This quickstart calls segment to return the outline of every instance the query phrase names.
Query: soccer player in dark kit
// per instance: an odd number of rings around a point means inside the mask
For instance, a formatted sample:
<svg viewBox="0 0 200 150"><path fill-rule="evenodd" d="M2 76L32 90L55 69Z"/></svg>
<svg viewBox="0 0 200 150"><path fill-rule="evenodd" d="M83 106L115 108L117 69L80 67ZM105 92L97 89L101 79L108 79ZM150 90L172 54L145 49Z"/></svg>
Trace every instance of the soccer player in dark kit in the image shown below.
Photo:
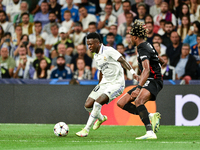
<svg viewBox="0 0 200 150"><path fill-rule="evenodd" d="M141 74L139 81L139 84L134 88L129 91L121 98L119 100L117 103L118 106L132 114L139 115L146 128L146 134L143 136L135 138L138 139L157 139L155 132L157 132L159 128L161 116L159 112L153 113L148 113L148 112L144 104L148 101L155 100L157 95L162 88L163 86L163 81L161 73L161 64L165 63L164 62L163 59L158 56L158 54L152 45L144 40L147 34L146 26L142 23L137 20L136 20L129 34L133 35L132 36L132 44L137 46L138 56L138 63ZM130 102L135 102L135 105Z"/></svg>

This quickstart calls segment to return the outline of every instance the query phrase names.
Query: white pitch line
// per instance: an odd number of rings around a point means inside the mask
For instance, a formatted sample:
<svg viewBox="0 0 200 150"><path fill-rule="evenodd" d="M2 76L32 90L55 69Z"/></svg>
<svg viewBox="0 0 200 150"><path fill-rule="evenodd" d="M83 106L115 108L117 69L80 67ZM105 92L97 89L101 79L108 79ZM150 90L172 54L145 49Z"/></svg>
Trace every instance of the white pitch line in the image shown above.
<svg viewBox="0 0 200 150"><path fill-rule="evenodd" d="M160 144L158 143L165 144L200 144L200 142L194 142L196 141L192 142L182 142L184 141L176 142L166 142L162 141L164 142L159 142L158 140L158 142L155 140L151 141L147 140L141 140L125 141L93 141L89 140L91 141L65 141L68 143L86 143L84 142L91 143L131 143L140 142L145 143L143 142L152 143L156 143ZM38 142L42 143L47 141L41 140L0 140L0 142L12 142L10 141L17 142Z"/></svg>

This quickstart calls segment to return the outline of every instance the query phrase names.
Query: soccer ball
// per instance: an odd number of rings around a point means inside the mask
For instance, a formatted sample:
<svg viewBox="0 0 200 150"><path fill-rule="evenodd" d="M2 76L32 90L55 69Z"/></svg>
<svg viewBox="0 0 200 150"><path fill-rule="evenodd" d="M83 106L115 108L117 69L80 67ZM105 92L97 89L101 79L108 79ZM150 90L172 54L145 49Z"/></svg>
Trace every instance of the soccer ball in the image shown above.
<svg viewBox="0 0 200 150"><path fill-rule="evenodd" d="M55 135L60 137L64 136L68 136L67 135L69 131L69 128L67 124L63 122L58 122L54 127L54 133Z"/></svg>

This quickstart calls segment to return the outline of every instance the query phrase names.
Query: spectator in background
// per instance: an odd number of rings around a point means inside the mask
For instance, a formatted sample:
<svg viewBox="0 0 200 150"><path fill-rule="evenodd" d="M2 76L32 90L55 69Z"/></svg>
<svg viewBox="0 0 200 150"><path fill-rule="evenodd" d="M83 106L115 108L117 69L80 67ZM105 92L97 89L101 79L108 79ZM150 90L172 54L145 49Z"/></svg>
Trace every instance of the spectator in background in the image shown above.
<svg viewBox="0 0 200 150"><path fill-rule="evenodd" d="M66 53L68 56L72 56L73 54L74 46L73 42L69 37L69 33L68 35L67 31L65 27L60 27L59 30L59 36L60 38L58 42L54 44L53 49L54 47L54 54L56 49L56 52L58 48L57 48L60 43L64 44L66 48L67 48ZM54 55L52 52L52 56Z"/></svg>
<svg viewBox="0 0 200 150"><path fill-rule="evenodd" d="M161 66L161 72L163 76L163 80L175 80L175 68L174 67L169 65L168 63L169 59L168 61L168 56L166 54L162 54L164 55L161 55L162 59L166 62Z"/></svg>
<svg viewBox="0 0 200 150"><path fill-rule="evenodd" d="M65 65L65 58L62 54L58 56L56 61L57 65L57 66L52 69L51 72L51 79L72 79L72 73L70 69L70 68Z"/></svg>
<svg viewBox="0 0 200 150"><path fill-rule="evenodd" d="M62 22L62 26L66 28L68 33L69 31L70 33L71 28L73 27L74 23L71 17L72 17L71 14L72 13L68 10L67 9L64 13L64 19L66 19Z"/></svg>
<svg viewBox="0 0 200 150"><path fill-rule="evenodd" d="M117 17L118 16L122 13L124 12L123 9L122 0L114 0L113 2L114 4L113 5L112 14Z"/></svg>
<svg viewBox="0 0 200 150"><path fill-rule="evenodd" d="M20 42L20 39L22 35L22 27L20 25L16 25L18 26L15 26L15 32L12 36L12 43L16 46L18 46Z"/></svg>
<svg viewBox="0 0 200 150"><path fill-rule="evenodd" d="M148 28L147 37L147 42L150 42L148 43L153 44L153 41L152 43L154 36L153 28L154 28L153 22L147 22L145 23L147 30Z"/></svg>
<svg viewBox="0 0 200 150"><path fill-rule="evenodd" d="M15 15L18 15L16 14L20 13L20 4L22 0L3 0L2 4L5 6L6 6L6 14L8 15L10 22L13 22Z"/></svg>
<svg viewBox="0 0 200 150"><path fill-rule="evenodd" d="M131 10L137 14L137 17L139 13L138 12L138 7L139 3L141 3L145 0L135 0L135 4L132 5ZM149 14L149 5L145 4L146 6L146 13Z"/></svg>
<svg viewBox="0 0 200 150"><path fill-rule="evenodd" d="M181 23L181 18L184 16L188 16L189 19L190 17L190 23L193 23L195 21L195 17L194 14L190 14L189 6L186 4L182 4L181 10L180 13L177 18L178 20L178 25L181 26L182 22Z"/></svg>
<svg viewBox="0 0 200 150"><path fill-rule="evenodd" d="M49 11L55 13L56 17L58 20L58 22L61 22L61 10L62 6L58 3L57 4L57 0L49 0Z"/></svg>
<svg viewBox="0 0 200 150"><path fill-rule="evenodd" d="M64 21L65 20L64 15L66 10L69 10L70 11L72 16L71 17L71 18L74 22L79 21L79 11L77 6L73 4L73 0L66 0L67 4L66 8L64 5L62 9L61 7L61 21Z"/></svg>
<svg viewBox="0 0 200 150"><path fill-rule="evenodd" d="M191 79L195 79L196 77L196 66L197 66L195 57L191 54L189 53L190 51L190 45L185 43L186 44L183 44L181 51L181 55L177 55L175 59L174 60L171 65L175 67L176 76L176 80L184 80L185 82L185 84L189 84L189 82Z"/></svg>
<svg viewBox="0 0 200 150"><path fill-rule="evenodd" d="M74 73L73 78L77 80L91 80L92 78L92 74L90 70L86 69L85 64L85 62L83 58L77 58L76 64L77 68L77 69Z"/></svg>
<svg viewBox="0 0 200 150"><path fill-rule="evenodd" d="M16 58L19 54L19 49L23 47L25 47L27 53L31 58L32 54L31 56L31 50L30 49L31 43L29 41L29 36L25 34L23 34L20 39L19 45L18 46L14 52L15 60Z"/></svg>
<svg viewBox="0 0 200 150"><path fill-rule="evenodd" d="M85 7L86 8L88 13L93 14L97 16L98 16L101 11L101 9L99 5L99 0L81 0L81 1L80 5Z"/></svg>
<svg viewBox="0 0 200 150"><path fill-rule="evenodd" d="M40 21L42 23L42 27L47 24L49 23L49 6L47 2L44 1L42 2L40 8L41 6L41 11L35 14L34 19L34 23L36 21Z"/></svg>
<svg viewBox="0 0 200 150"><path fill-rule="evenodd" d="M153 33L157 33L160 27L156 25L154 25L153 20L153 17L149 14L145 16L145 23L150 22L152 22L153 24Z"/></svg>
<svg viewBox="0 0 200 150"><path fill-rule="evenodd" d="M173 31L170 36L170 39L172 43L171 45L167 47L166 53L169 58L170 62L170 64L171 66L179 55L180 57L181 52L182 44L180 41L180 38L177 32L175 31Z"/></svg>
<svg viewBox="0 0 200 150"><path fill-rule="evenodd" d="M82 22L83 28L83 32L88 32L88 27L90 22L97 22L97 20L95 16L96 15L90 14L88 14L87 10L84 6L80 6L79 8L80 18L80 22Z"/></svg>
<svg viewBox="0 0 200 150"><path fill-rule="evenodd" d="M129 56L131 56L135 54L135 45L132 44L131 39L131 35L128 33L127 33L125 38L123 42L123 44L125 48L125 54Z"/></svg>
<svg viewBox="0 0 200 150"><path fill-rule="evenodd" d="M77 68L76 63L77 58L83 58L85 62L86 66L86 69L90 70L91 68L92 60L86 53L86 46L82 44L81 44L77 46L77 54L72 57L72 61L71 62L70 67L72 71L72 72L76 71Z"/></svg>
<svg viewBox="0 0 200 150"><path fill-rule="evenodd" d="M158 56L161 56L161 48L160 43L156 42L155 42L151 45L153 45L158 54Z"/></svg>
<svg viewBox="0 0 200 150"><path fill-rule="evenodd" d="M172 23L176 28L176 19L175 15L170 12L169 13L168 3L166 2L162 2L161 7L161 13L157 14L154 18L154 24L160 26L160 21L161 19L165 19L167 21L172 22Z"/></svg>
<svg viewBox="0 0 200 150"><path fill-rule="evenodd" d="M29 37L31 44L33 47L35 45L37 37L39 37L39 36L43 38L45 41L48 37L48 34L46 32L42 32L42 23L40 21L36 21L35 23L34 21L34 30L33 34L30 34Z"/></svg>
<svg viewBox="0 0 200 150"><path fill-rule="evenodd" d="M59 45L58 43L58 47L57 54L58 56L61 55L65 57L65 65L69 67L72 59L71 56L67 55L66 52L67 54L67 49L65 44L60 43ZM57 64L56 63L57 57L53 58L51 66L51 69L55 67Z"/></svg>
<svg viewBox="0 0 200 150"><path fill-rule="evenodd" d="M29 61L28 60L27 56L25 55L20 55L19 58L20 59L16 62L17 66L16 68L15 66L14 73L13 77L15 78L28 79L33 79L33 76L35 71L33 67L31 62Z"/></svg>
<svg viewBox="0 0 200 150"><path fill-rule="evenodd" d="M22 11L18 14L14 16L14 18L13 22L16 26L17 25L20 23L22 23L22 16L20 16L24 13L29 13L28 10L29 5L28 4L26 1L22 1L20 5L20 11ZM33 23L33 15L31 14L29 14L29 22L32 23Z"/></svg>
<svg viewBox="0 0 200 150"><path fill-rule="evenodd" d="M157 33L162 36L165 34L164 27L165 27L165 23L166 23L165 19L161 19L160 22L160 27ZM155 25L154 24L154 26L155 26Z"/></svg>
<svg viewBox="0 0 200 150"><path fill-rule="evenodd" d="M51 33L47 38L45 42L46 49L50 50L49 51L49 53L53 53L51 52L55 49L53 48L54 44L55 44L60 40L59 37L59 32L58 34L59 26L58 27L57 23L53 23L51 26Z"/></svg>
<svg viewBox="0 0 200 150"><path fill-rule="evenodd" d="M160 5L161 7L162 0L154 0L155 5L154 3L154 5L150 7L150 15L153 17L161 12Z"/></svg>
<svg viewBox="0 0 200 150"><path fill-rule="evenodd" d="M4 32L10 32L13 36L14 32L14 27L12 23L7 21L6 20L6 16L8 15L4 12L6 11L0 10L0 24L3 28Z"/></svg>
<svg viewBox="0 0 200 150"><path fill-rule="evenodd" d="M100 34L105 35L109 33L109 26L116 23L117 21L117 17L113 15L112 14L112 8L113 10L112 5L112 3L107 3L105 7L105 14L100 16L100 20L98 24L98 29L100 30Z"/></svg>
<svg viewBox="0 0 200 150"><path fill-rule="evenodd" d="M162 39L160 35L158 34L154 34L154 37L152 41L154 43L159 43L160 44L160 48L161 54L160 55L166 54L166 51L167 47L163 44L162 43Z"/></svg>
<svg viewBox="0 0 200 150"><path fill-rule="evenodd" d="M41 64L39 64L42 59L45 59L47 63L47 69L50 69L51 63L51 61L48 57L44 56L44 50L40 48L36 48L35 51L36 58L33 62L33 66L35 69L37 71L40 65Z"/></svg>
<svg viewBox="0 0 200 150"><path fill-rule="evenodd" d="M200 15L200 11L199 13L200 7L199 2L196 0L191 0L189 6L190 4L190 13L194 15L195 16L195 20L199 20L200 18L199 19Z"/></svg>
<svg viewBox="0 0 200 150"><path fill-rule="evenodd" d="M4 46L8 48L9 52L9 56L12 57L14 57L15 45L13 45L12 40L12 38L11 33L7 32L4 34L3 40L2 38L2 43L4 43L0 46L4 47Z"/></svg>
<svg viewBox="0 0 200 150"><path fill-rule="evenodd" d="M146 9L146 4L144 3L139 3L137 6L137 10L138 14L137 15L134 19L134 20L138 20L144 23L145 23L145 18L147 10Z"/></svg>
<svg viewBox="0 0 200 150"><path fill-rule="evenodd" d="M42 32L45 32L50 35L51 33L51 25L53 24L57 24L59 28L61 26L60 23L57 23L56 14L54 12L50 12L49 15L49 23L47 23L47 24L43 26L43 28Z"/></svg>
<svg viewBox="0 0 200 150"><path fill-rule="evenodd" d="M82 23L78 21L79 22L75 22L74 25L74 32L72 38L75 48L73 52L73 56L74 55L78 52L77 51L76 49L78 45L82 43L84 38L86 35L86 34L82 32L83 28L82 27Z"/></svg>
<svg viewBox="0 0 200 150"><path fill-rule="evenodd" d="M197 39L197 34L200 33L200 25L199 21L194 21L192 25L194 27L190 28L190 31L189 29L188 33L183 41L183 43L187 43L191 46L195 45L196 43L197 45L196 37Z"/></svg>
<svg viewBox="0 0 200 150"><path fill-rule="evenodd" d="M32 58L35 58L36 56L35 51L37 48L41 48L43 50L44 56L49 57L49 49L48 51L45 47L45 41L41 36L37 36L39 37L36 37L36 42L32 51Z"/></svg>
<svg viewBox="0 0 200 150"><path fill-rule="evenodd" d="M132 26L133 24L134 17L133 17L132 13L129 12L125 14L126 18L126 22L121 24L122 25L119 25L117 32L120 36L125 37L126 33L126 30L128 26Z"/></svg>
<svg viewBox="0 0 200 150"><path fill-rule="evenodd" d="M47 63L46 59L42 58L39 62L38 68L39 69L35 70L34 74L33 79L49 79L50 77L51 72L48 67L48 63Z"/></svg>
<svg viewBox="0 0 200 150"><path fill-rule="evenodd" d="M22 23L18 24L22 27L22 34L27 34L28 35L32 34L34 29L33 30L34 24L30 22L29 21L29 14L25 12L25 14L24 12L21 16L22 20Z"/></svg>
<svg viewBox="0 0 200 150"><path fill-rule="evenodd" d="M197 79L200 79L200 34L197 34L197 38L196 41L197 39L197 44L193 45L191 48L191 54L196 58L197 68Z"/></svg>
<svg viewBox="0 0 200 150"><path fill-rule="evenodd" d="M129 0L125 0L125 2L124 0L122 6L123 4L123 10L124 12L119 15L117 19L118 21L118 26L121 26L119 25L126 22L126 19L125 14L130 12L131 13L133 14L133 17L137 16L136 13L135 14L132 10L131 12L131 2Z"/></svg>
<svg viewBox="0 0 200 150"><path fill-rule="evenodd" d="M182 22L181 20L182 24L181 27L180 25L177 31L180 37L181 37L181 41L183 41L188 33L188 32L190 28L190 18L187 17L189 16L182 16Z"/></svg>
<svg viewBox="0 0 200 150"><path fill-rule="evenodd" d="M13 73L16 63L15 65L15 60L11 57L9 55L9 49L5 46L6 47L2 47L0 51L0 61L1 77L4 78L9 78L13 77Z"/></svg>
<svg viewBox="0 0 200 150"><path fill-rule="evenodd" d="M170 36L173 30L173 26L172 22L166 22L164 28L165 33L162 37L162 44L164 44L167 48L170 44L171 46L171 43Z"/></svg>
<svg viewBox="0 0 200 150"><path fill-rule="evenodd" d="M107 45L105 46L110 46L116 49L117 43L116 45L115 38L115 37L113 33L108 33L106 36Z"/></svg>
<svg viewBox="0 0 200 150"><path fill-rule="evenodd" d="M117 44L123 43L122 42L123 40L121 35L117 34L117 24L114 24L109 27L109 32L114 34L115 38L116 45ZM105 36L104 35L103 40L104 45L107 45L107 41L106 40L107 36Z"/></svg>
<svg viewBox="0 0 200 150"><path fill-rule="evenodd" d="M181 11L182 3L183 5L182 0L170 0L169 5L169 11L175 15L176 17L177 19Z"/></svg>

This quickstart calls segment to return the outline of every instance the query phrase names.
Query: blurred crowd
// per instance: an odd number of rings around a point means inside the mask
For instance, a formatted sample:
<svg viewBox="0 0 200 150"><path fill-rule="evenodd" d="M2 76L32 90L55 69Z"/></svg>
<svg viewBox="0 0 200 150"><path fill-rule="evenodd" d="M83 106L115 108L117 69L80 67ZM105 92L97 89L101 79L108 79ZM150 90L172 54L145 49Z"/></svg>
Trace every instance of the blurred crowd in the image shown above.
<svg viewBox="0 0 200 150"><path fill-rule="evenodd" d="M88 33L97 32L101 35L103 45L111 46L118 50L139 74L137 62L137 48L131 42L131 36L128 34L135 19L145 23L148 30L148 36L146 40L153 45L157 52L166 62L162 67L162 72L164 80L182 80L186 85L191 80L200 79L200 4L198 0L125 0L33 0L0 0L0 71L0 78L44 79L64 79L87 80L98 79L98 69L96 64L93 60L93 55L88 49L86 37ZM126 80L133 80L132 76L129 71L124 70Z"/></svg>

